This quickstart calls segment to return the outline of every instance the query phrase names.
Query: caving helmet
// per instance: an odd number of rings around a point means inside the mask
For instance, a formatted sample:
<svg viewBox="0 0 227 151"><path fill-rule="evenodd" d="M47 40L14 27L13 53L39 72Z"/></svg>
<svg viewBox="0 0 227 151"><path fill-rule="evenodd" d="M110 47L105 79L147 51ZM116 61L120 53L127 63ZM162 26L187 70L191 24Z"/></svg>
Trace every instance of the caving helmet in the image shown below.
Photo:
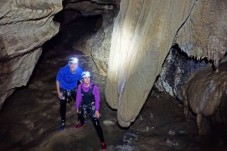
<svg viewBox="0 0 227 151"><path fill-rule="evenodd" d="M79 61L77 57L70 57L68 61L69 64L78 64Z"/></svg>
<svg viewBox="0 0 227 151"><path fill-rule="evenodd" d="M81 76L83 77L81 78L90 77L91 77L91 73L88 71L84 71L85 72L82 72Z"/></svg>

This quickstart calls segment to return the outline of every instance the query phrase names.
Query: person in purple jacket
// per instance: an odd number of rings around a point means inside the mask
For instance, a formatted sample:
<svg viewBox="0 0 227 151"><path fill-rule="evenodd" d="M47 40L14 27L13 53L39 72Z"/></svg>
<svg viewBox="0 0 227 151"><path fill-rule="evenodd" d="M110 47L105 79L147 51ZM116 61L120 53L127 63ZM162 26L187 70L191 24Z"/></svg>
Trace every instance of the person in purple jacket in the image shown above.
<svg viewBox="0 0 227 151"><path fill-rule="evenodd" d="M61 121L60 130L64 130L64 129L66 125L66 104L72 97L75 102L76 89L79 81L82 79L81 74L83 71L83 69L78 66L78 58L74 57L70 57L68 61L68 64L61 68L58 73L56 79L56 86L58 98L60 99L60 109Z"/></svg>
<svg viewBox="0 0 227 151"><path fill-rule="evenodd" d="M89 71L84 71L82 74L82 82L78 87L78 89L76 97L76 111L79 115L80 119L80 124L79 122L76 126L76 128L80 128L81 127L86 123L88 119L91 119L94 126L99 137L102 147L103 150L107 149L106 148L106 146L104 138L102 129L100 124L99 119L101 117L100 112L100 96L99 87L91 82L91 78L90 80L91 75Z"/></svg>

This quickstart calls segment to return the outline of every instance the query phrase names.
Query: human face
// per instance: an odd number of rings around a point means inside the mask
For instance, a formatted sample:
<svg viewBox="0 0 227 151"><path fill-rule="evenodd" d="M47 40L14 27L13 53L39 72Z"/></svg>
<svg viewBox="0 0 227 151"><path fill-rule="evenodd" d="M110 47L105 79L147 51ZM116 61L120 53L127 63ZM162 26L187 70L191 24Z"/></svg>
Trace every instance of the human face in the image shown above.
<svg viewBox="0 0 227 151"><path fill-rule="evenodd" d="M78 63L69 63L70 70L72 73L76 73L75 72L78 66Z"/></svg>
<svg viewBox="0 0 227 151"><path fill-rule="evenodd" d="M85 84L86 85L90 84L90 77L85 77L84 76L83 81Z"/></svg>

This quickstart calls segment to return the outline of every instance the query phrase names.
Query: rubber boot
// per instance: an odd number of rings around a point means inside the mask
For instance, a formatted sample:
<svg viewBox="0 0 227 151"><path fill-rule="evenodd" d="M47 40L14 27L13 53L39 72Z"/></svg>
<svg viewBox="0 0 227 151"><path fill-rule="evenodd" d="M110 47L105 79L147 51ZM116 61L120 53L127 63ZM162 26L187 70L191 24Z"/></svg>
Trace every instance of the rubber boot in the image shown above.
<svg viewBox="0 0 227 151"><path fill-rule="evenodd" d="M101 145L102 151L106 151L106 146L105 142L102 142Z"/></svg>
<svg viewBox="0 0 227 151"><path fill-rule="evenodd" d="M58 130L63 131L65 127L65 121L63 119L61 122L60 129Z"/></svg>

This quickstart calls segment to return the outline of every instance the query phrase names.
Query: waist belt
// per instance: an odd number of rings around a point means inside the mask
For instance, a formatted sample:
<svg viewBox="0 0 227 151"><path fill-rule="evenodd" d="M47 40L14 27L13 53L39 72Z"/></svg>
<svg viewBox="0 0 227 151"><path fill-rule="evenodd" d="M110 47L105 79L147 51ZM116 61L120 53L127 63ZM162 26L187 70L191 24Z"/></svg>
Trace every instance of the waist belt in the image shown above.
<svg viewBox="0 0 227 151"><path fill-rule="evenodd" d="M76 91L76 88L74 88L70 90L68 90L60 88L60 89L65 96L66 94L66 97L71 97L71 93L72 91Z"/></svg>

